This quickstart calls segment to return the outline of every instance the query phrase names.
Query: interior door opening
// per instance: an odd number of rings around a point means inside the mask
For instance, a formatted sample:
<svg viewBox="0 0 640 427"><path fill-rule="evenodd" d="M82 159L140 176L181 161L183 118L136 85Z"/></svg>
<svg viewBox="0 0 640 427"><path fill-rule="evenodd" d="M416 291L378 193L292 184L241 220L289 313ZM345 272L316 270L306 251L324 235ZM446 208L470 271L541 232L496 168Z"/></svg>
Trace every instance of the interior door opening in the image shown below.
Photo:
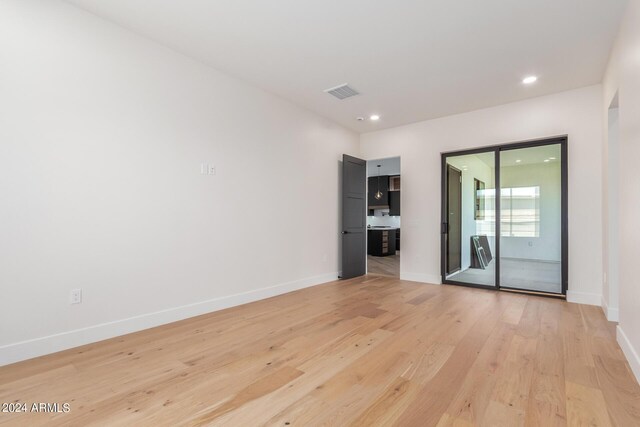
<svg viewBox="0 0 640 427"><path fill-rule="evenodd" d="M567 212L567 137L557 138L442 154L442 279L444 283L558 295L565 295L568 281ZM461 197L459 205L460 221L456 213L458 193ZM460 177L451 171L460 171Z"/></svg>
<svg viewBox="0 0 640 427"><path fill-rule="evenodd" d="M367 161L367 274L400 278L401 225L401 196L402 192L401 161L400 156Z"/></svg>

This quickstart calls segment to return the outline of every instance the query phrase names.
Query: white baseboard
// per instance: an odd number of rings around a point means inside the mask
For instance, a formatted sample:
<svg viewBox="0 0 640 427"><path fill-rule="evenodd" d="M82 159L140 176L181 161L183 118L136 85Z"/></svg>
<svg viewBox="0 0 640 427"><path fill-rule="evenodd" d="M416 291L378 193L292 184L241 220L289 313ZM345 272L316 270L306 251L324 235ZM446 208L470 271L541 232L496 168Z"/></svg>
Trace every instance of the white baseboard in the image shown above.
<svg viewBox="0 0 640 427"><path fill-rule="evenodd" d="M619 324L617 327L617 341L622 349L635 376L637 381L640 383L640 358L637 351L633 346Z"/></svg>
<svg viewBox="0 0 640 427"><path fill-rule="evenodd" d="M609 307L603 296L601 302L601 306L606 317L608 321L614 322L618 322L619 320L619 312L618 308Z"/></svg>
<svg viewBox="0 0 640 427"><path fill-rule="evenodd" d="M566 298L567 302L582 304L591 305L601 306L602 300L602 296L599 294L580 292L569 290L568 289Z"/></svg>
<svg viewBox="0 0 640 427"><path fill-rule="evenodd" d="M181 320L279 295L300 289L332 281L337 279L338 273L330 273L254 290L195 303L96 325L29 340L5 345L0 347L0 366L9 364L111 338Z"/></svg>
<svg viewBox="0 0 640 427"><path fill-rule="evenodd" d="M432 284L441 284L441 277L439 276L427 274L417 273L409 273L401 272L400 277L401 280L413 281L418 282Z"/></svg>

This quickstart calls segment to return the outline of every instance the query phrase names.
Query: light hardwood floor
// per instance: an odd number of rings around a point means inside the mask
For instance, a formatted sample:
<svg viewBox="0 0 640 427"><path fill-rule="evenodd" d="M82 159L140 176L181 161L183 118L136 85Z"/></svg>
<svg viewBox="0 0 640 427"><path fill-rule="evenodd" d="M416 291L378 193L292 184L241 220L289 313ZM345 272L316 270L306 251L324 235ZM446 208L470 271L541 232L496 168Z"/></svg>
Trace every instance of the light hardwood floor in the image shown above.
<svg viewBox="0 0 640 427"><path fill-rule="evenodd" d="M145 426L209 425L242 426L390 425L405 426L485 426L640 425L640 390L614 337L614 326L606 321L599 307L577 305L554 299L450 286L429 285L370 276L319 286L141 332L0 368L0 402L70 402L70 414L0 414L0 424L71 426L100 425Z"/></svg>
<svg viewBox="0 0 640 427"><path fill-rule="evenodd" d="M369 274L389 276L399 278L400 276L400 253L398 250L395 255L391 255L382 257L367 255L367 271Z"/></svg>

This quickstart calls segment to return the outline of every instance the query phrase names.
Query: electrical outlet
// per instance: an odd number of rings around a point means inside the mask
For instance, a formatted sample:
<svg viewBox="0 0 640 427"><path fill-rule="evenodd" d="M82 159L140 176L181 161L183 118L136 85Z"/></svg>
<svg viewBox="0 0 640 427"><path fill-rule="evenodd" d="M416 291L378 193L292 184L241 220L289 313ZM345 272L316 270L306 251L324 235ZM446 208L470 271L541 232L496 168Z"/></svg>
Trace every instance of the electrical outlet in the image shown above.
<svg viewBox="0 0 640 427"><path fill-rule="evenodd" d="M202 163L201 166L200 173L204 175L215 175L216 173L216 171L215 166L210 164Z"/></svg>
<svg viewBox="0 0 640 427"><path fill-rule="evenodd" d="M70 293L70 304L80 304L82 301L82 289L72 289Z"/></svg>

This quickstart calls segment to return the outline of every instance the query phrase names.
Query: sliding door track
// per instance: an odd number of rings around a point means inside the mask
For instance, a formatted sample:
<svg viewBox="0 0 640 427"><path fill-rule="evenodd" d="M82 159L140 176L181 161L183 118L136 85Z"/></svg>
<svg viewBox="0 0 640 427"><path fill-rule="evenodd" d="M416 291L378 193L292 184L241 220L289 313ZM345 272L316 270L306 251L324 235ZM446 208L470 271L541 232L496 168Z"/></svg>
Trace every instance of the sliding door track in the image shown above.
<svg viewBox="0 0 640 427"><path fill-rule="evenodd" d="M530 295L549 297L566 300L566 295L562 294L544 292L538 291L534 291L518 289L505 287L500 287L500 291L525 294Z"/></svg>

